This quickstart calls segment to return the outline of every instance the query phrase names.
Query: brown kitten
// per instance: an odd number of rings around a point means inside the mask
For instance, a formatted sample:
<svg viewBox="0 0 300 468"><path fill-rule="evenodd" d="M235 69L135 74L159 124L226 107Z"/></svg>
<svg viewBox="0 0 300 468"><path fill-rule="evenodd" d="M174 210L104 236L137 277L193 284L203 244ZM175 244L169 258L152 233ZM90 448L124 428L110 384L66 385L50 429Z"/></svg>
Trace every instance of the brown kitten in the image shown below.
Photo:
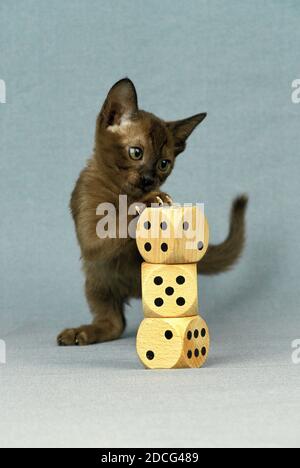
<svg viewBox="0 0 300 468"><path fill-rule="evenodd" d="M79 177L72 195L71 208L82 256L83 266L86 277L85 290L88 303L93 316L93 324L65 330L57 337L58 345L86 345L116 339L120 337L125 327L124 304L133 297L141 297L140 269L142 260L137 249L135 240L130 238L100 239L96 233L96 227L100 217L96 215L97 206L103 202L109 202L118 207L119 195L125 193L128 197L128 205L134 202L157 203L158 196L166 203L170 202L168 195L160 191L160 187L172 172L177 155L185 149L187 139L194 129L207 115L202 113L180 121L166 122L147 112L139 110L135 87L129 79L123 79L116 83L110 90L97 120L94 153ZM233 203L229 236L223 244L209 247L207 254L199 264L199 274L215 274L229 269L239 257L243 249L245 232L244 218L247 202L247 197L240 197Z"/></svg>

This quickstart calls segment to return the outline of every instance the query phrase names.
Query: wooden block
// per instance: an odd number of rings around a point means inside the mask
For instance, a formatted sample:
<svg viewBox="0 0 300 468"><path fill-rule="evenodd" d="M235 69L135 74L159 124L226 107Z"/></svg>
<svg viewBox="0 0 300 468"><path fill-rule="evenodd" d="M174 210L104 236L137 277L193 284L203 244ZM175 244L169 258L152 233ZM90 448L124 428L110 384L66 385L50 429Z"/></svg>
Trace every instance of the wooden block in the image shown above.
<svg viewBox="0 0 300 468"><path fill-rule="evenodd" d="M140 253L146 262L152 263L175 264L196 263L200 261L206 253L209 242L209 229L207 221L202 211L199 206L185 207L172 206L166 207L148 208L143 211L138 222L137 229L137 245Z"/></svg>
<svg viewBox="0 0 300 468"><path fill-rule="evenodd" d="M198 314L198 295L197 272L197 264L171 265L142 263L142 290L143 306L145 317L173 317L194 316Z"/></svg>
<svg viewBox="0 0 300 468"><path fill-rule="evenodd" d="M201 367L205 362L207 358L210 344L209 332L206 322L199 316L194 317L174 318L166 318L162 319L156 318L147 318L143 320L139 328L137 336L137 352L141 361L147 368L156 369L178 368L191 367Z"/></svg>

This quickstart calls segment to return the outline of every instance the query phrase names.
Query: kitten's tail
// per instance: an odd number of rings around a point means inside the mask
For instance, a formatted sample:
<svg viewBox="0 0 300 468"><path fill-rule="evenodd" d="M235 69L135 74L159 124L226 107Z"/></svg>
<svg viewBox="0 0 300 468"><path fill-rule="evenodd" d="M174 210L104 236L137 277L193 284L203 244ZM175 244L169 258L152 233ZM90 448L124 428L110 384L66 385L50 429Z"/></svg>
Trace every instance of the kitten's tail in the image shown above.
<svg viewBox="0 0 300 468"><path fill-rule="evenodd" d="M245 243L245 215L248 203L248 198L246 195L242 195L234 200L231 211L229 235L225 241L218 245L210 245L205 256L198 264L198 273L208 275L218 274L230 270L238 260L242 254Z"/></svg>

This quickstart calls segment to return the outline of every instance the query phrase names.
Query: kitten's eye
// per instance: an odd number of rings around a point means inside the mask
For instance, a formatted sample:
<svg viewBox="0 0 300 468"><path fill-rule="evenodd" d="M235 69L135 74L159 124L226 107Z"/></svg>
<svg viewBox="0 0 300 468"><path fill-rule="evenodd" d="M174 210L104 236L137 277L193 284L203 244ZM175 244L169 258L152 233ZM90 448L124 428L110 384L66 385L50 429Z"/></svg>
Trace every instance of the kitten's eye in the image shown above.
<svg viewBox="0 0 300 468"><path fill-rule="evenodd" d="M171 162L168 160L160 160L158 163L158 169L162 172L167 172L170 166Z"/></svg>
<svg viewBox="0 0 300 468"><path fill-rule="evenodd" d="M137 147L130 147L128 151L129 153L130 158L137 161L137 160L141 160L143 157L143 150L141 148Z"/></svg>

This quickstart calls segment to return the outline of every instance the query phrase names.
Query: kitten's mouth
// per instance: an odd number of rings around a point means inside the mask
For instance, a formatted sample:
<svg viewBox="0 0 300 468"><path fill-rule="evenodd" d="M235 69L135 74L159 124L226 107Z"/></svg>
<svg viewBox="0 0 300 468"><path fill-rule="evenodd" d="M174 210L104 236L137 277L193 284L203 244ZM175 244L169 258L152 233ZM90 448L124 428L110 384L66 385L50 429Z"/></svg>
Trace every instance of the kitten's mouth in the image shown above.
<svg viewBox="0 0 300 468"><path fill-rule="evenodd" d="M154 185L150 185L152 186L144 187L139 186L139 188L142 192L146 194L149 193L154 190L155 186Z"/></svg>
<svg viewBox="0 0 300 468"><path fill-rule="evenodd" d="M124 191L129 194L139 196L143 194L144 192L141 186L130 182L129 181L122 187L122 191Z"/></svg>
<svg viewBox="0 0 300 468"><path fill-rule="evenodd" d="M127 183L124 187L123 185L123 190L124 190L128 193L135 196L140 196L145 195L149 193L157 188L157 185L155 184L150 185L146 187L140 184L135 184L128 181L127 182Z"/></svg>
<svg viewBox="0 0 300 468"><path fill-rule="evenodd" d="M137 193L146 195L148 193L152 192L156 187L156 185L155 184L149 185L146 187L145 187L142 185L138 184L134 184L131 182L127 182L127 189L131 192L139 192Z"/></svg>

